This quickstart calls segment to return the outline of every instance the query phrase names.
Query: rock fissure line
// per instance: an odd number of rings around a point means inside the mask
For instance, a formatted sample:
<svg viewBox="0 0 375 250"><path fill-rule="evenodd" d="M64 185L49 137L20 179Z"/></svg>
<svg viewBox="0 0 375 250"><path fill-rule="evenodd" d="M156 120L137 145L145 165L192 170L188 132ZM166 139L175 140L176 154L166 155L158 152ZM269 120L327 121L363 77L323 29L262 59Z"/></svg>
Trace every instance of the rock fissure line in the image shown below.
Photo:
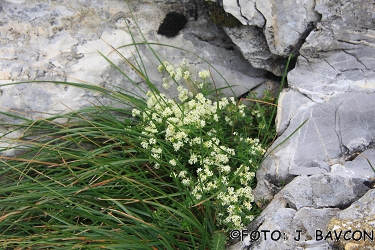
<svg viewBox="0 0 375 250"><path fill-rule="evenodd" d="M367 66L353 54L348 52L347 50L343 49L342 51L347 54L351 56L359 63L363 66L365 66L363 67L367 70L371 70L368 68L367 67ZM355 68L353 69L352 70L358 69L362 69L360 68Z"/></svg>

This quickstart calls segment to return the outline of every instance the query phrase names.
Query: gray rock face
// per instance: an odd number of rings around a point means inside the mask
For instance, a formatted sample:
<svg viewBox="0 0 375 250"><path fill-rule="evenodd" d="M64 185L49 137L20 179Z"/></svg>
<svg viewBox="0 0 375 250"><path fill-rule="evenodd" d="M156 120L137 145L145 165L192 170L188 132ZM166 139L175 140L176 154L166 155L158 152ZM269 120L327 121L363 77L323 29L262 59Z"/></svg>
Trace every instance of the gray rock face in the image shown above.
<svg viewBox="0 0 375 250"><path fill-rule="evenodd" d="M270 151L292 134L304 121L309 120L280 147L276 148L266 159L257 173L257 179L261 180L254 191L256 199L262 199L271 200L277 188L273 188L274 192L269 190L271 186L279 186L279 182L289 182L295 176L321 174L333 172L336 176L342 174L344 169L352 173L344 176L355 176L369 179L374 173L369 165L365 160L358 156L354 162L345 162L356 157L356 152L363 151L371 146L375 137L375 129L372 121L375 119L375 95L359 92L338 95L328 102L321 104L309 102L305 107L301 107L292 117L285 132L276 140ZM291 98L283 97L280 101L280 106L289 107L295 101L300 102ZM373 151L366 151L367 158L375 160L373 156ZM291 91L284 94L294 97L296 92ZM302 102L307 101L301 98ZM285 120L290 119L286 116Z"/></svg>
<svg viewBox="0 0 375 250"><path fill-rule="evenodd" d="M217 86L227 86L214 68L227 79L231 79L230 85L239 85L233 88L235 95L240 95L264 82L265 71L253 68L234 47L233 43L227 37L224 32L208 21L202 6L198 5L198 16L194 16L195 6L192 1L130 1L128 6L126 1L110 0L89 2L85 1L68 2L61 0L51 2L45 1L3 1L1 3L0 31L1 35L0 42L0 85L22 80L46 80L84 82L108 88L118 86L134 93L139 91L130 81L111 66L98 52L103 53L133 79L142 88L146 87L143 81L112 48L116 48L126 58L131 60L136 52L134 47L119 47L133 42L128 29L134 34L137 43L144 40L136 25L136 21L148 42L165 44L166 46L152 46L157 52L172 63L178 63L184 58L189 59L193 73L210 67L214 75ZM0 91L1 95L0 102L1 111L12 109L22 112L25 116L36 118L45 113L54 114L74 110L93 104L95 94L69 86L59 86L46 82L38 84L34 83L15 86L3 86ZM158 27L169 11L175 11L185 14L189 20L184 29L175 38L169 38L157 34ZM139 47L150 80L161 88L163 76L156 71L160 61L144 46ZM0 116L1 121L10 121L8 117ZM197 54L212 65L206 64ZM132 20L129 5L134 15ZM175 45L183 50L171 48ZM234 95L229 90L227 94Z"/></svg>
<svg viewBox="0 0 375 250"><path fill-rule="evenodd" d="M281 181L290 181L294 176L320 174L331 172L331 166L339 163L345 166L345 160L358 151L363 151L369 147L375 140L375 128L373 122L375 118L375 94L369 94L361 92L347 93L335 96L331 101L322 104L309 102L305 107L301 107L293 116L284 133L274 142L274 146L269 149L270 154L264 162L261 168L257 173L257 178L261 180L265 179L276 186ZM364 176L368 178L373 175L372 169L368 165L367 172L364 172L362 165L356 164L350 169L353 171L361 171ZM282 98L279 103L281 107L290 107L289 98ZM290 137L281 147L275 148L290 135ZM260 183L255 191L264 189ZM289 92L285 94L294 97L295 92ZM306 124L296 131L297 128L306 120ZM263 191L259 191L259 194L268 192ZM291 134L295 131L297 132L291 136ZM281 117L282 112L278 113Z"/></svg>
<svg viewBox="0 0 375 250"><path fill-rule="evenodd" d="M236 44L246 59L250 62L253 67L264 69L268 71L272 72L277 75L281 75L282 69L277 57L270 52L267 42L263 34L263 30L261 28L254 26L240 26L242 27L228 28L224 28L227 34L231 37L232 41Z"/></svg>
<svg viewBox="0 0 375 250"><path fill-rule="evenodd" d="M288 56L291 51L291 48L295 46L300 38L307 28L309 23L313 22L317 22L320 18L319 14L314 9L316 1L308 0L294 1L296 0L276 1L272 0L268 1L260 0L256 0L256 8L262 13L266 20L265 29L264 33L268 43L270 50L273 54L284 56Z"/></svg>
<svg viewBox="0 0 375 250"><path fill-rule="evenodd" d="M247 245L252 249L298 249L298 247L305 249L313 249L313 247L319 247L315 249L326 249L329 247L328 242L317 238L317 233L327 235L327 226L331 219L339 213L341 209L346 208L353 202L365 194L370 188L363 183L364 178L342 176L338 176L331 173L308 176L305 175L296 177L277 194L261 214L250 226L248 229L249 236L254 231L262 232L262 237L252 243L249 237L228 248L229 250L240 249ZM276 241L278 232L281 232L281 238ZM265 239L264 232L268 232L268 239ZM271 238L271 233L274 233L274 239Z"/></svg>
<svg viewBox="0 0 375 250"><path fill-rule="evenodd" d="M373 241L338 240L317 240L316 230L322 230L321 235L328 236L336 230L373 230L373 190L367 191L374 187L375 165L374 143L375 139L375 127L373 122L375 118L374 27L373 15L375 7L372 1L336 1L320 0L316 1L262 1L255 1L255 5L250 8L252 12L254 6L265 17L264 35L271 57L276 55L283 56L290 52L299 54L295 68L288 75L288 87L280 95L276 124L279 137L268 151L269 155L265 160L257 173L257 186L253 193L258 206L264 209L261 215L248 227L248 231L266 230L283 232L283 240L262 239L256 242L250 243L248 238L232 246L228 249L241 249L248 244L250 249L330 249L336 247L340 249L374 249ZM301 236L308 241L298 242L290 237L297 230L303 230ZM246 45L235 33L232 38L244 53ZM240 5L241 13L246 13ZM299 213L304 215L295 219ZM297 128L306 121L303 127ZM252 20L246 20L249 25Z"/></svg>
<svg viewBox="0 0 375 250"><path fill-rule="evenodd" d="M362 1L351 1L335 2L322 0L316 3L315 10L322 15L322 19L315 29L307 38L300 51L302 56L298 58L297 67L288 75L289 83L292 88L297 89L308 96L313 100L317 102L321 102L326 101L336 94L348 91L358 91L375 92L374 71L374 64L375 48L373 44L374 38L374 29L373 14L375 10L373 2L368 0Z"/></svg>
<svg viewBox="0 0 375 250"><path fill-rule="evenodd" d="M240 49L252 65L257 68L262 68L272 72L276 75L281 75L285 64L283 58L288 57L290 53L296 54L303 43L306 37L320 19L320 15L315 9L315 1L308 0L298 1L293 0L283 1L246 0L236 1L223 0L223 6L226 11L234 16L244 25L250 26L246 31L246 35L243 35L244 27L225 29L227 33Z"/></svg>
<svg viewBox="0 0 375 250"><path fill-rule="evenodd" d="M247 25L252 25L260 27L262 27L265 25L265 21L266 21L262 13L257 9L256 4L257 6L256 0L238 0L238 5L240 9L241 15L246 19L247 23Z"/></svg>

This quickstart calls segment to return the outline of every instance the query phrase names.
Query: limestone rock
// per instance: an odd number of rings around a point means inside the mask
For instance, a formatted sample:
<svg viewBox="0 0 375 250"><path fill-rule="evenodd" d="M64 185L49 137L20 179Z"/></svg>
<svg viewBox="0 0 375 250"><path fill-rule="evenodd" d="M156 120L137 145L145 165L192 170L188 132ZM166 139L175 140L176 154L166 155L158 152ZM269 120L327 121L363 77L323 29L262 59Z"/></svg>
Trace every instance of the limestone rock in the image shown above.
<svg viewBox="0 0 375 250"><path fill-rule="evenodd" d="M257 173L258 180L265 178L270 182L275 184L281 180L285 180L289 181L293 176L305 174L309 175L330 172L330 166L339 163L345 162L346 157L358 151L363 151L369 147L375 139L375 132L373 121L375 118L375 95L359 92L338 95L330 101L322 104L309 102L305 107L300 108L290 120L290 124L283 134L277 139L269 150L270 154L266 159ZM289 107L291 100L283 98L279 104L282 107ZM307 120L306 124L296 131L297 128ZM287 139L280 147L276 147L285 140Z"/></svg>
<svg viewBox="0 0 375 250"><path fill-rule="evenodd" d="M265 161L257 174L258 183L256 188L253 192L256 202L259 207L265 208L261 215L250 225L249 229L254 230L261 227L264 231L268 227L276 230L275 226L281 228L290 226L290 231L303 229L311 222L307 222L307 217L301 221L306 224L292 224L290 217L276 217L280 220L270 222L268 218L274 218L280 209L293 209L297 214L307 207L316 209L335 208L335 214L339 209L345 209L367 192L370 188L374 187L374 171L369 163L375 163L375 151L372 147L375 136L375 131L371 121L375 120L374 103L374 95L361 92L347 93L335 96L331 101L321 104L313 102L307 98L303 98L295 91L291 90L284 92L284 98L280 98L280 105L290 109L290 113L282 113L280 116L283 121L283 115L288 115L292 118L286 130L274 144L276 146L293 132L307 117L311 120L279 148L274 151ZM269 249L269 244L273 245L275 249L296 249L297 246L311 249L316 242L311 241L311 245L299 245L295 242L282 242L257 243L249 249ZM311 227L309 232L319 229L324 238L333 227L315 226ZM326 242L320 246L315 249L328 249L334 244ZM235 245L230 249L240 249L242 242ZM317 239L309 235L303 235L309 240ZM289 108L292 103L302 108ZM347 214L354 214L350 209ZM327 224L331 217L324 221ZM290 183L283 188L284 183ZM357 207L355 202L351 207ZM352 241L347 244L354 244Z"/></svg>
<svg viewBox="0 0 375 250"><path fill-rule="evenodd" d="M344 165L335 166L335 165L331 166L331 172L336 174L337 175L342 175L356 177L360 177L368 179L374 177L375 173L374 174L375 170L371 168L375 168L375 149L368 149L361 153L355 153L346 161Z"/></svg>
<svg viewBox="0 0 375 250"><path fill-rule="evenodd" d="M375 190L372 189L356 202L346 209L337 213L328 223L327 230L332 232L336 231L336 236L341 233L341 237L337 240L334 233L332 238L328 236L328 240L341 249L346 249L350 250L359 249L374 249L375 245L373 240L375 228L374 224L375 218Z"/></svg>
<svg viewBox="0 0 375 250"><path fill-rule="evenodd" d="M247 25L251 25L260 27L264 27L265 23L265 19L261 12L257 9L256 4L256 0L238 0L238 4L240 8L241 15L246 19L247 23Z"/></svg>
<svg viewBox="0 0 375 250"><path fill-rule="evenodd" d="M263 34L263 30L261 28L254 26L240 26L242 27L227 28L223 28L232 40L238 47L241 52L246 59L250 62L253 67L258 68L264 69L271 72L276 75L281 75L283 70L283 65L285 65L285 60L279 60L278 57L270 52L267 42ZM284 63L279 63L282 61Z"/></svg>
<svg viewBox="0 0 375 250"><path fill-rule="evenodd" d="M225 11L231 14L235 17L244 25L251 25L255 26L262 27L265 25L265 20L262 14L257 10L256 5L256 0L238 0L240 1L223 0L223 6Z"/></svg>
<svg viewBox="0 0 375 250"><path fill-rule="evenodd" d="M237 3L237 2L229 0L223 0L223 7L225 11L226 12L231 14L239 20L243 25L247 25L247 19L243 16L242 16L241 12L241 8Z"/></svg>
<svg viewBox="0 0 375 250"><path fill-rule="evenodd" d="M300 51L301 55L298 59L296 67L288 76L289 84L291 87L307 95L313 100L317 102L323 102L328 100L337 94L349 91L353 91L375 92L374 55L375 57L374 37L375 33L374 28L373 15L375 8L372 1L368 0L362 1L352 1L334 2L326 0L321 0L316 3L315 10L321 14L322 18L316 29L311 32L307 38Z"/></svg>
<svg viewBox="0 0 375 250"><path fill-rule="evenodd" d="M292 89L282 89L284 90L280 93L278 102L279 104L275 121L276 125L276 132L280 135L285 131L289 124L291 119L299 110L306 109L315 103L304 95L297 91Z"/></svg>
<svg viewBox="0 0 375 250"><path fill-rule="evenodd" d="M254 67L265 69L280 77L284 69L286 62L285 58L289 56L290 53L297 54L305 39L320 19L320 15L314 10L315 6L315 1L307 0L299 1L291 0L285 1L243 0L237 1L223 1L223 8L237 18L246 27L237 27L224 29L227 33L249 61Z"/></svg>
<svg viewBox="0 0 375 250"><path fill-rule="evenodd" d="M292 241L288 238L282 241L260 241L250 244L250 249L330 249L336 247L348 249L374 249L373 241L339 241L335 247L332 241L317 241L313 233L317 229L321 229L324 236L335 230L367 230L373 233L374 225L373 203L374 193L370 188L374 188L375 156L374 144L375 140L375 93L375 71L374 20L375 6L372 1L331 1L327 0L309 1L239 1L241 14L250 24L251 16L244 15L244 2L255 8L265 18L263 41L267 41L268 50L263 49L275 62L290 52L299 55L295 67L288 75L288 87L280 95L276 124L279 137L268 151L269 155L262 164L257 173L257 187L253 192L257 205L265 210L249 225L248 230L285 230L285 236L291 236L296 229L306 230L303 236L308 240L303 243ZM226 30L236 44L246 56L253 43L243 42L241 36L230 30ZM317 225L313 218L320 216L317 210L327 210L331 211L325 214L321 224ZM242 249L249 241L242 241L228 249ZM295 218L299 213L304 214L299 220ZM266 62L268 69L277 75ZM306 120L306 125L296 130Z"/></svg>
<svg viewBox="0 0 375 250"><path fill-rule="evenodd" d="M325 229L328 222L339 210L330 208L317 209L313 208L305 207L297 211L290 208L281 208L269 218L265 220L263 224L259 227L258 231L270 231L266 240L263 239L250 244L250 249L299 249L297 248L311 249L314 247L319 247L316 249L327 249L328 245L327 241L314 241L316 230ZM281 232L281 238L276 241L278 232ZM273 238L271 238L271 233L273 233ZM323 234L326 230L322 230Z"/></svg>
<svg viewBox="0 0 375 250"><path fill-rule="evenodd" d="M302 46L300 39L304 39L303 35L306 30L311 31L311 23L316 23L320 20L320 16L315 9L315 1L309 0L295 1L297 0L280 1L266 0L243 0L236 2L234 1L224 0L223 5L225 10L233 15L243 24L256 26L264 28L264 34L270 50L272 54L282 56L288 56L294 47Z"/></svg>
<svg viewBox="0 0 375 250"><path fill-rule="evenodd" d="M168 60L172 63L179 63L184 57L190 61L193 73L208 68L214 73L216 87L236 85L228 94L241 95L265 81L263 77L266 71L253 68L235 47L224 32L208 21L202 6L196 7L192 1L158 1L154 0L130 1L115 0L87 2L83 1L69 2L62 0L52 1L14 1L2 0L1 5L0 28L1 37L0 42L0 85L22 80L42 80L47 82L0 87L0 103L1 111L12 109L20 112L27 117L34 118L49 114L57 114L81 108L95 103L98 94L69 86L47 83L52 80L59 81L84 82L107 88L120 87L132 93L139 93L138 87L146 88L146 84L112 48L117 48L120 54L131 61L136 52L134 47L120 47L133 42L128 30L133 33L137 42L143 42L140 30L149 42L160 43L166 46L151 45L157 53L164 56L163 60ZM157 30L167 13L173 11L182 13L190 20L176 37L168 38L157 34ZM149 77L156 86L161 87L162 75L157 72L157 67L160 63L146 46L140 46L139 50ZM98 52L109 58L134 80L134 84L112 67ZM15 122L8 117L0 116L1 121ZM226 83L221 76L231 81ZM134 16L133 20L129 6ZM104 100L105 105L110 100ZM136 21L140 29L136 27ZM181 49L172 48L177 46Z"/></svg>
<svg viewBox="0 0 375 250"><path fill-rule="evenodd" d="M299 176L295 178L288 184L275 196L271 202L247 229L249 234L254 231L263 232L261 237L256 242L251 242L249 237L245 238L240 242L231 246L228 250L240 250L244 245L249 245L251 249L298 249L298 247L306 249L328 249L328 242L323 240L317 241L316 234L326 235L328 222L341 211L339 210L348 207L355 201L367 192L370 188L364 184L363 178L341 176L330 174L320 174L309 176ZM265 240L263 233L268 231L268 240ZM279 231L281 235L280 239L276 240ZM274 240L270 237L272 232L274 232Z"/></svg>
<svg viewBox="0 0 375 250"><path fill-rule="evenodd" d="M307 30L310 22L314 23L320 20L320 15L314 10L315 6L315 1L309 0L302 0L298 1L294 0L280 1L268 0L270 1L256 0L256 7L262 14L266 20L265 28L264 32L271 52L276 55L288 56L291 48L295 46L303 33Z"/></svg>

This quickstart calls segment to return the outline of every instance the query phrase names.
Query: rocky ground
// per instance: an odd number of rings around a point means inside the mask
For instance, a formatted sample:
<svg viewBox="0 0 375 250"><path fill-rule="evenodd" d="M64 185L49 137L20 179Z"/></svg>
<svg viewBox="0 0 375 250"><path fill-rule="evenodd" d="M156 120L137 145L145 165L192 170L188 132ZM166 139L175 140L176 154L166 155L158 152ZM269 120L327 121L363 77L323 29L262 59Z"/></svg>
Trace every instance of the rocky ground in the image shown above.
<svg viewBox="0 0 375 250"><path fill-rule="evenodd" d="M374 172L370 164L375 162L374 140L375 136L375 119L374 36L374 4L370 1L307 1L240 1L238 5L227 9L237 9L243 22L253 26L252 19L262 14L266 23L260 23L271 52L278 55L283 55L292 51L300 45L296 67L288 74L289 88L284 90L280 97L277 121L278 132L280 136L269 150L270 154L257 173L258 184L254 192L258 204L265 207L264 211L248 229L248 235L255 231L253 235L256 241L250 243L249 237L227 249L241 249L246 246L252 249L373 249L374 212L373 199ZM257 15L245 15L250 4L256 11ZM256 231L270 231L257 238ZM293 132L305 121L307 121L294 135ZM238 45L242 51L241 47L246 42L240 41ZM282 234L278 240L278 230ZM230 36L236 32L229 31ZM291 135L285 143L280 144ZM275 232L274 238L269 236Z"/></svg>

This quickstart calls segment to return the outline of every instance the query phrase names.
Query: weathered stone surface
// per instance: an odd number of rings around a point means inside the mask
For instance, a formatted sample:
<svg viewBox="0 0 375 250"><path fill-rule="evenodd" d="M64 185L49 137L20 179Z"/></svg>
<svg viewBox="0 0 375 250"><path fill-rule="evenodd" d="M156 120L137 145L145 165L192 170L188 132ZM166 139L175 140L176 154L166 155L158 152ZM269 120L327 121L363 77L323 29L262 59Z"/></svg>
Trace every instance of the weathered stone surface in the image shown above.
<svg viewBox="0 0 375 250"><path fill-rule="evenodd" d="M308 27L308 23L319 21L320 17L318 13L314 9L315 5L315 1L309 0L302 0L298 1L294 0L280 1L269 0L271 1L257 0L256 5L257 8L262 14L266 20L265 29L264 33L268 43L270 51L274 54L279 55L288 56L290 52L290 48L295 46L303 33Z"/></svg>
<svg viewBox="0 0 375 250"><path fill-rule="evenodd" d="M335 2L324 0L316 2L315 10L322 15L322 19L315 30L308 36L300 51L301 55L298 59L297 67L290 73L288 78L290 86L305 94L317 102L323 102L328 100L336 94L353 90L357 91L374 92L375 90L374 58L375 54L374 37L375 34L373 14L375 11L375 7L372 1L368 0L362 1L347 1Z"/></svg>
<svg viewBox="0 0 375 250"><path fill-rule="evenodd" d="M222 30L207 20L199 1L177 0L131 0L130 5L136 20L131 19L126 1L118 0L68 2L61 0L47 2L18 0L0 0L0 83L7 83L16 80L77 81L88 82L108 88L119 86L131 92L138 91L128 80L114 69L99 55L98 51L109 57L141 87L145 87L143 80L118 56L108 44L116 48L127 58L131 58L135 52L134 48L119 46L133 42L127 27L136 35L139 42L143 39L135 24L137 22L142 32L149 41L166 44L168 46L152 45L155 50L173 63L178 63L183 58L189 58L193 72L209 68L202 60L184 50L177 50L171 47L177 46L203 57L216 69L210 68L218 87L226 85L218 73L231 80L229 84L241 86L234 89L234 95L240 95L249 90L261 90L266 84L262 86L264 71L249 67L248 61L256 68L264 69L281 76L287 55L291 52L299 55L295 69L288 74L288 88L280 95L277 119L277 131L280 136L269 151L270 155L257 173L258 186L254 191L255 201L265 211L249 226L249 230L279 230L283 233L281 241L263 240L251 244L251 249L328 249L334 242L314 241L314 231L320 229L324 231L359 226L363 229L373 229L374 213L374 192L368 190L374 186L374 172L367 160L375 163L375 152L373 148L375 136L375 71L374 20L375 6L371 0L356 1L300 0L272 1L257 0L219 1L226 11L234 15L245 26L223 29L231 37L233 43L225 36ZM0 87L0 111L14 110L36 119L48 113L60 113L92 104L96 94L66 86L47 83ZM175 11L185 14L189 21L176 37L168 38L157 34L157 30L167 12ZM142 45L140 51L150 79L160 86L162 76L156 70L159 61ZM338 242L340 247L372 248L375 246L354 242ZM307 119L307 123L284 143L277 147ZM248 240L230 247L230 249L241 249ZM296 230L302 230L300 243L296 241ZM0 122L13 120L0 116ZM8 129L0 127L0 133L6 133ZM193 2L198 3L197 13ZM358 202L352 203L366 193ZM18 137L16 133L8 137ZM233 95L228 89L226 94Z"/></svg>
<svg viewBox="0 0 375 250"><path fill-rule="evenodd" d="M375 71L374 20L375 6L371 0L359 1L348 0L340 1L319 0L315 1L238 1L241 15L237 14L238 19L244 18L248 24L255 25L254 8L265 18L265 25L257 25L265 30L263 40L268 44L260 51L268 53L269 57L264 57L255 62L248 59L257 68L263 60L267 66L261 66L277 75L277 70L269 65L270 59L277 63L277 56L285 57L291 52L298 55L296 66L288 75L288 88L281 93L276 123L279 137L268 151L270 155L266 158L257 174L257 187L253 192L257 205L264 209L261 215L249 226L249 230L285 230L287 236L295 230L307 229L303 236L308 239L304 244L286 239L282 241L259 241L252 244L249 249L330 249L334 242L314 241L313 232L317 229L323 229L323 235L330 230L364 229L373 230L374 226L373 199L374 194L372 190L357 202L353 203L374 186L374 171L369 164L375 162L374 142L375 138L375 94ZM250 58L256 53L248 49L256 47L250 35L244 36L246 42L231 29L225 30L246 56ZM342 249L373 249L373 241L366 242L360 241L340 241L337 245ZM308 220L327 208L331 209L320 225ZM241 249L247 241L234 245L229 249ZM245 15L245 3L249 6L249 15ZM296 132L294 131L306 120L306 124ZM327 229L328 221L335 216ZM300 220L296 219L298 213L301 213ZM344 209L352 203L350 208Z"/></svg>
<svg viewBox="0 0 375 250"><path fill-rule="evenodd" d="M315 23L320 20L320 15L314 10L315 6L315 1L307 0L298 1L294 0L282 1L246 0L242 0L237 2L233 1L225 0L223 2L224 9L229 13L236 17L243 24L256 26L264 28L264 34L268 43L270 51L275 55L288 56L292 49L294 47L298 44L305 31L309 29L309 23Z"/></svg>
<svg viewBox="0 0 375 250"><path fill-rule="evenodd" d="M361 59L358 59L352 50L341 50L326 52L318 56L319 57L310 58L302 56L298 58L296 68L289 73L288 78L290 87L306 95L314 101L322 103L331 99L334 95L351 91L375 92L375 72L370 68L361 63ZM370 48L366 49L363 47L357 49L370 56L371 54L375 55L375 50Z"/></svg>
<svg viewBox="0 0 375 250"><path fill-rule="evenodd" d="M261 215L250 225L249 229L265 228L274 225L284 228L286 224L292 228L303 229L301 225L291 226L290 218L282 217L276 222L265 222L270 218L280 209L289 208L299 212L308 207L316 209L333 208L344 209L361 197L372 187L374 182L372 178L375 174L368 161L375 162L375 150L371 149L375 136L375 130L372 122L375 118L374 94L359 92L347 93L335 96L328 102L320 104L303 97L296 91L291 90L284 92L280 99L279 106L285 106L290 112L278 113L281 120L286 122L291 116L290 123L284 125L288 127L275 142L274 147L285 139L304 121L308 118L308 122L265 160L261 168L257 173L258 184L253 193L259 207L265 208ZM312 241L310 246L299 245L295 242L284 243L278 242L268 242L278 249L294 249L298 246L307 248L315 246ZM269 249L269 245L261 243L250 249ZM230 249L240 249L242 242L235 245ZM293 104L298 104L299 108L288 108ZM326 227L316 226L316 229L326 230ZM309 224L305 218L302 223ZM284 183L291 182L283 188ZM283 115L289 116L284 120ZM356 152L362 152L359 156ZM269 205L265 207L269 201Z"/></svg>
<svg viewBox="0 0 375 250"><path fill-rule="evenodd" d="M277 112L277 116L275 120L277 133L280 135L285 131L289 124L291 119L297 112L308 108L315 103L304 95L297 91L292 89L287 88L280 93L278 102L279 104Z"/></svg>
<svg viewBox="0 0 375 250"><path fill-rule="evenodd" d="M315 241L315 236L316 230L320 229L325 233L325 229L328 222L340 209L325 208L319 209L304 207L297 211L290 208L281 208L269 218L265 220L263 224L259 227L258 231L270 231L266 240L263 239L250 244L250 249L296 249L300 248L305 249L313 249L313 247L319 247L316 249L327 249L328 245L327 241ZM271 232L281 231L281 239L276 241L278 233L274 233L274 239L271 238Z"/></svg>
<svg viewBox="0 0 375 250"><path fill-rule="evenodd" d="M375 176L375 169L371 169L373 167L375 168L375 149L368 149L361 153L357 153L353 154L351 158L355 158L354 160L348 159L342 167L342 165L336 166L335 165L331 166L331 172L336 174L337 175L342 175L356 177L367 178L367 179L371 178Z"/></svg>
<svg viewBox="0 0 375 250"><path fill-rule="evenodd" d="M178 63L184 58L189 59L194 72L209 68L197 54L213 65L226 79L230 79L229 84L240 86L233 88L235 95L240 95L264 82L265 71L253 68L234 47L233 43L226 37L225 33L207 20L202 6L198 6L197 21L194 14L195 6L191 1L129 1L134 17L133 21L126 1L112 0L90 2L84 1L68 2L61 0L51 2L29 1L2 1L1 2L0 35L0 84L23 80L46 80L86 82L105 87L119 86L133 93L138 90L127 79L106 62L99 52L108 57L126 73L141 87L146 86L141 78L113 51L112 46L130 60L136 52L134 47L119 47L133 42L127 27L134 33L136 41L144 41L136 25L136 21L148 41L179 47L188 51L175 49L171 47L153 45L154 49L173 63ZM48 83L32 84L1 87L0 107L2 111L12 109L22 112L25 116L36 118L46 112L53 114L79 109L94 102L93 93L68 86L59 86ZM170 10L185 14L190 20L175 38L167 38L157 34L158 27L166 15ZM145 46L140 46L140 52L150 80L160 87L162 82L162 76L157 71L158 62ZM219 75L211 68L218 87L227 85ZM9 119L2 116L2 120ZM190 51L196 54L187 53Z"/></svg>
<svg viewBox="0 0 375 250"><path fill-rule="evenodd" d="M227 34L231 37L232 41L236 44L244 56L254 67L264 69L273 73L276 75L281 75L283 70L282 65L285 65L285 63L281 64L277 56L271 53L268 47L267 42L263 34L263 29L255 26L240 26L242 27L228 28L224 28Z"/></svg>
<svg viewBox="0 0 375 250"><path fill-rule="evenodd" d="M337 213L328 223L327 230L332 231L336 231L338 235L341 231L342 235L338 241L333 235L333 240L329 239L332 243L342 249L354 250L355 249L374 249L375 245L374 241L375 221L375 190L370 190L361 198L346 209Z"/></svg>
<svg viewBox="0 0 375 250"><path fill-rule="evenodd" d="M229 0L223 0L223 7L225 11L226 12L231 14L239 20L243 25L247 25L247 19L242 15L240 6L236 2Z"/></svg>
<svg viewBox="0 0 375 250"><path fill-rule="evenodd" d="M315 1L307 0L298 1L294 0L282 1L247 0L235 1L223 0L223 6L226 11L236 17L243 24L251 27L237 27L224 29L227 33L240 49L244 55L254 67L265 69L276 75L281 75L286 62L285 59L290 53L297 54L305 39L315 25L320 19L320 15L314 9L315 5Z"/></svg>
<svg viewBox="0 0 375 250"><path fill-rule="evenodd" d="M255 25L253 26L263 27L265 24L265 20L263 16L256 8L256 0L238 0L240 1L223 0L223 6L225 11L231 14L235 17L244 25Z"/></svg>
<svg viewBox="0 0 375 250"><path fill-rule="evenodd" d="M324 236L327 232L327 226L329 222L341 209L346 208L367 192L370 188L364 184L364 178L340 176L331 173L308 176L299 176L295 178L278 193L260 215L247 229L249 233L255 231L270 231L268 234L268 240L264 240L263 233L261 239L255 242L250 242L250 238L244 238L243 241L233 245L227 249L234 250L240 249L246 245L250 245L250 249L298 249L297 247L304 249L328 249L328 242L321 240L317 242L316 231L319 229ZM277 241L271 239L269 234L277 230L281 232L281 239ZM299 241L295 240L298 236L302 239Z"/></svg>
<svg viewBox="0 0 375 250"><path fill-rule="evenodd" d="M246 19L247 23L247 25L252 25L260 27L263 27L265 24L265 19L261 12L256 8L256 0L238 0L238 5L240 8L241 15Z"/></svg>
<svg viewBox="0 0 375 250"><path fill-rule="evenodd" d="M308 103L308 105L298 110L292 118L288 127L285 131L275 142L269 152L288 137L295 131L297 132L289 138L281 147L276 148L266 159L257 174L257 178L261 180L265 178L272 183L276 183L282 180L290 180L293 176L305 174L309 175L314 174L330 172L330 166L337 163L345 162L346 157L358 150L362 151L369 147L375 139L375 128L373 122L375 118L375 94L360 93L348 93L335 96L331 101L322 104L314 103ZM282 99L279 105L283 107L285 101L288 108L290 99ZM296 129L307 120L306 124L296 131Z"/></svg>

